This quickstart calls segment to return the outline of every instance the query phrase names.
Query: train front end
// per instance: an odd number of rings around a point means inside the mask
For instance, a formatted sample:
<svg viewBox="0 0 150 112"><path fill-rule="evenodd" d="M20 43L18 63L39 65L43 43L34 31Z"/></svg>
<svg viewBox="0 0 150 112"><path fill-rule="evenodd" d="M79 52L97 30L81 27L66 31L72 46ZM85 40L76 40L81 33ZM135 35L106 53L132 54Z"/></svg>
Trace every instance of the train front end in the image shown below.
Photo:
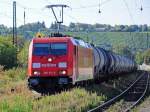
<svg viewBox="0 0 150 112"><path fill-rule="evenodd" d="M69 37L52 37L50 38L34 38L30 44L29 48L28 67L28 85L30 89L48 89L53 88L58 85L68 84L71 83L72 79L72 77L71 79L73 64L72 66L73 57L71 56L73 51L73 45L72 45Z"/></svg>

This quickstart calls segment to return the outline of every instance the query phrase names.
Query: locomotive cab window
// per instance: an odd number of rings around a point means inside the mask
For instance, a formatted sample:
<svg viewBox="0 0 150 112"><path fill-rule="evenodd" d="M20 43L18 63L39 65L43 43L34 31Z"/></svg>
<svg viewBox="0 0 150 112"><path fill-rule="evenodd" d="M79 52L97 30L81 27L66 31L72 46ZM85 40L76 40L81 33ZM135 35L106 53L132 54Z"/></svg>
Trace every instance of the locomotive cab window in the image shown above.
<svg viewBox="0 0 150 112"><path fill-rule="evenodd" d="M44 55L66 55L67 53L67 44L65 43L37 43L32 46L34 46L33 51L33 55L41 55L39 56Z"/></svg>
<svg viewBox="0 0 150 112"><path fill-rule="evenodd" d="M33 50L33 54L36 55L48 55L49 53L49 44L43 44L37 43L32 46L34 46Z"/></svg>
<svg viewBox="0 0 150 112"><path fill-rule="evenodd" d="M52 43L50 47L50 54L57 55L65 55L67 52L67 44L65 43Z"/></svg>

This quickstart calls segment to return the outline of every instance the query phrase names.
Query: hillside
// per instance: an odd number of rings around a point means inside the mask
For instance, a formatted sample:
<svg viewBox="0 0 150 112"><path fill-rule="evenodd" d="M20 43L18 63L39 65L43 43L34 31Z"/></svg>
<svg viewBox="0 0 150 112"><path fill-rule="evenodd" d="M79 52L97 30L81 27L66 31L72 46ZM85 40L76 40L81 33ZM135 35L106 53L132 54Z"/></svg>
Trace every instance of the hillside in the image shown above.
<svg viewBox="0 0 150 112"><path fill-rule="evenodd" d="M139 50L142 49L146 49L147 47L147 43L148 45L149 48L150 44L147 40L147 33L148 35L148 41L149 41L150 41L149 39L150 37L150 33L142 32L87 32L89 33L83 32L67 32L64 34L72 35L76 37L79 37L85 40L86 41L92 42L92 40L94 44L103 46L104 45L111 45L112 47L118 45L125 45L129 47L131 49L135 49Z"/></svg>

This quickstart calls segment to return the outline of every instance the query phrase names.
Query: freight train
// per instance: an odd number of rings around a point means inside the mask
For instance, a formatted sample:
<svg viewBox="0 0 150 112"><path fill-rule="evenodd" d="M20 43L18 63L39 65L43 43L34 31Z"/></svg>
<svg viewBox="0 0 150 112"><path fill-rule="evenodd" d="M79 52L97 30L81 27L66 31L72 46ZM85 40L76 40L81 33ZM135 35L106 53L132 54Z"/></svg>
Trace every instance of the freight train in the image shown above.
<svg viewBox="0 0 150 112"><path fill-rule="evenodd" d="M33 39L30 44L29 48L28 65L28 85L30 89L35 89L40 88L44 89L54 87L66 85L74 85L80 82L82 82L90 80L97 80L101 78L102 77L108 77L123 73L136 71L137 67L136 63L132 60L123 56L121 56L111 52L99 47L94 46L81 40L76 39L72 37L66 36L59 37L55 36L51 37L39 38L33 38Z"/></svg>

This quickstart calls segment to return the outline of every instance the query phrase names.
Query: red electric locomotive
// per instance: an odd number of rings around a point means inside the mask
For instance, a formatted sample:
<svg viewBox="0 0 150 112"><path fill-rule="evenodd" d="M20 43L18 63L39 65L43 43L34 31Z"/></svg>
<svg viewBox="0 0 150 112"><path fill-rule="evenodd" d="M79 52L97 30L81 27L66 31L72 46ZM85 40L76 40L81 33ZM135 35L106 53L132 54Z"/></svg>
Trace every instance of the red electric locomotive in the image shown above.
<svg viewBox="0 0 150 112"><path fill-rule="evenodd" d="M41 88L44 89L54 87L60 85L64 85L75 84L75 83L80 81L93 79L93 69L94 65L93 58L93 51L91 45L81 40L78 40L71 37L47 37L43 38L33 38L33 39L30 44L29 48L28 67L28 84L31 89L37 89Z"/></svg>

